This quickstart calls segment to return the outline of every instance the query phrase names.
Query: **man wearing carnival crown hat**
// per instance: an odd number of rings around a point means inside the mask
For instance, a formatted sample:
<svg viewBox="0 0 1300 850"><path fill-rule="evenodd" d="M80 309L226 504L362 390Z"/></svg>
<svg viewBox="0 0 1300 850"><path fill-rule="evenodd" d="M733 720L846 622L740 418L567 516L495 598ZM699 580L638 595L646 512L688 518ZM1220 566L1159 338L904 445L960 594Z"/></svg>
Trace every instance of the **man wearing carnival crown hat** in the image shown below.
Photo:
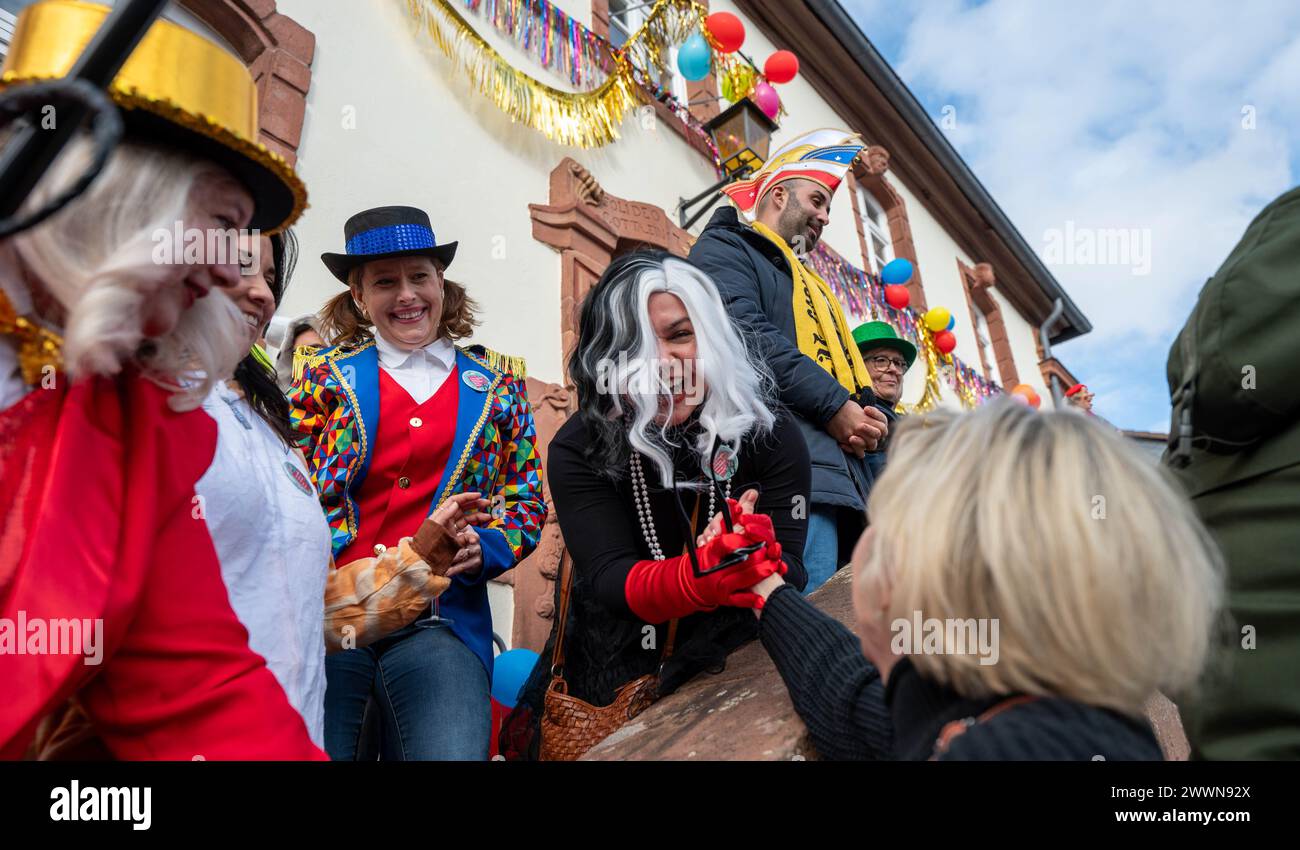
<svg viewBox="0 0 1300 850"><path fill-rule="evenodd" d="M873 478L864 458L888 433L884 415L871 406L865 408L852 398L872 384L841 308L828 285L801 260L815 246L828 222L832 197L863 145L857 135L827 128L807 133L781 146L751 178L738 181L724 189L736 207L717 210L691 251L690 258L712 276L735 322L752 335L758 354L775 374L782 402L796 415L809 448L813 474L804 562L809 574L807 593L825 581L844 562L862 527L866 499Z"/></svg>
<svg viewBox="0 0 1300 850"><path fill-rule="evenodd" d="M305 189L289 164L258 143L256 88L248 69L224 49L174 23L155 22L108 87L127 131L102 173L58 214L0 243L0 613L0 678L6 693L0 716L0 757L159 759L325 759L231 607L196 484L213 462L217 425L198 407L212 385L229 375L248 350L248 325L230 300L212 291L237 289L241 270L237 254L172 265L155 262L151 235L177 224L208 231L281 230L297 219L306 203ZM22 10L5 60L1 85L6 90L64 76L107 17L108 7L62 0L46 0ZM41 205L76 182L94 153L85 135L75 138L39 181L26 206Z"/></svg>
<svg viewBox="0 0 1300 850"><path fill-rule="evenodd" d="M463 287L443 276L455 256L457 242L438 243L426 212L409 206L389 206L362 211L345 222L345 252L322 254L322 262L347 288L324 307L322 331L335 345L309 358L303 374L288 391L291 425L300 433L334 540L336 564L381 553L415 533L428 516L442 517L461 547L446 575L453 582L422 616L369 644L330 655L326 660L325 748L334 759L353 760L369 754L359 744L368 706L378 705L382 757L387 760L486 759L489 751L492 626L486 581L511 569L536 547L546 515L535 427L524 384L522 365L479 346L460 347L453 343L472 334L475 307Z"/></svg>

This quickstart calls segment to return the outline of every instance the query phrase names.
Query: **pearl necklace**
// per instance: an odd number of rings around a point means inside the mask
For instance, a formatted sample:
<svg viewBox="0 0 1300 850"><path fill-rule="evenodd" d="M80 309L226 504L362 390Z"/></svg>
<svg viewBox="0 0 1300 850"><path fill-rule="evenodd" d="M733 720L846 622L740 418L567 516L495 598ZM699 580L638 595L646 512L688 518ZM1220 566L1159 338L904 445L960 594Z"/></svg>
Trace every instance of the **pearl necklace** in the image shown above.
<svg viewBox="0 0 1300 850"><path fill-rule="evenodd" d="M649 548L653 560L660 561L665 559L656 532L640 455L635 451L631 451L631 473L633 494L642 534ZM715 488L710 485L708 515L710 523L715 513ZM731 482L729 478L725 484L724 498L730 498Z"/></svg>

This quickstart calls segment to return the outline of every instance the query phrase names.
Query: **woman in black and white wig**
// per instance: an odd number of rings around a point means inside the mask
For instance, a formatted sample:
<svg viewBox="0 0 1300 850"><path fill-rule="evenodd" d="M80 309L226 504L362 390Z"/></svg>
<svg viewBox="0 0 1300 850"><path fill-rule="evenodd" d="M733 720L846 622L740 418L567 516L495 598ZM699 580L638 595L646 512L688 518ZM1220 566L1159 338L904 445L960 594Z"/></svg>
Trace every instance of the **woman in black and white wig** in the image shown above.
<svg viewBox="0 0 1300 850"><path fill-rule="evenodd" d="M657 695L667 694L701 670L720 671L729 652L756 636L752 607L763 604L749 589L773 573L802 588L808 579L802 562L811 471L806 445L793 421L773 404L772 380L732 324L711 278L688 261L660 251L626 255L612 263L582 303L578 342L568 364L580 406L551 441L547 454L547 476L572 567L562 666L568 694L597 706L610 705L623 685L657 671ZM536 722L552 675L555 629L502 735L507 756L537 756ZM557 579L557 612L567 578Z"/></svg>

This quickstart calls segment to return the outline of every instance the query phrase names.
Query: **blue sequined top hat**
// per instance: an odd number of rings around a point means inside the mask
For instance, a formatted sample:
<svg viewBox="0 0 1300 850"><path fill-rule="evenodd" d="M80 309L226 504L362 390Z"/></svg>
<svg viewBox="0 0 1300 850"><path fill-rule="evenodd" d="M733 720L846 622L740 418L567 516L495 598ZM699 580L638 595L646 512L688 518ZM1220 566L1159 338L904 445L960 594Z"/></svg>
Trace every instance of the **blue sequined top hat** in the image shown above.
<svg viewBox="0 0 1300 850"><path fill-rule="evenodd" d="M367 262L387 258L424 255L437 259L444 269L453 261L457 246L457 241L438 245L427 214L416 208L404 206L386 206L363 211L350 217L344 227L346 253L322 253L321 259L334 276L346 284L350 270Z"/></svg>

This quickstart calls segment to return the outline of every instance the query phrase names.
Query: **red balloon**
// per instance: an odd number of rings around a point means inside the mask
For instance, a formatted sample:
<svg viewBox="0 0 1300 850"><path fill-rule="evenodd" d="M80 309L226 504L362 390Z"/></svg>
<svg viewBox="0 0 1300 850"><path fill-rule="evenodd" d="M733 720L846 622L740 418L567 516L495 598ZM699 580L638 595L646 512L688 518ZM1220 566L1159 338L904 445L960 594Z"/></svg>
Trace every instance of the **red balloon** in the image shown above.
<svg viewBox="0 0 1300 850"><path fill-rule="evenodd" d="M799 63L795 54L787 50L781 50L772 54L766 61L764 67L764 73L770 83L781 84L790 82L797 75L799 68Z"/></svg>
<svg viewBox="0 0 1300 850"><path fill-rule="evenodd" d="M736 15L726 12L718 12L709 15L706 19L706 27L716 43L720 52L726 54L733 53L741 47L745 38L745 31L743 23Z"/></svg>
<svg viewBox="0 0 1300 850"><path fill-rule="evenodd" d="M910 294L905 285L887 285L885 288L885 301L892 307L899 310L906 308L910 301Z"/></svg>
<svg viewBox="0 0 1300 850"><path fill-rule="evenodd" d="M949 331L945 330L934 334L934 343L936 348L943 354L949 354L956 348L956 337Z"/></svg>

